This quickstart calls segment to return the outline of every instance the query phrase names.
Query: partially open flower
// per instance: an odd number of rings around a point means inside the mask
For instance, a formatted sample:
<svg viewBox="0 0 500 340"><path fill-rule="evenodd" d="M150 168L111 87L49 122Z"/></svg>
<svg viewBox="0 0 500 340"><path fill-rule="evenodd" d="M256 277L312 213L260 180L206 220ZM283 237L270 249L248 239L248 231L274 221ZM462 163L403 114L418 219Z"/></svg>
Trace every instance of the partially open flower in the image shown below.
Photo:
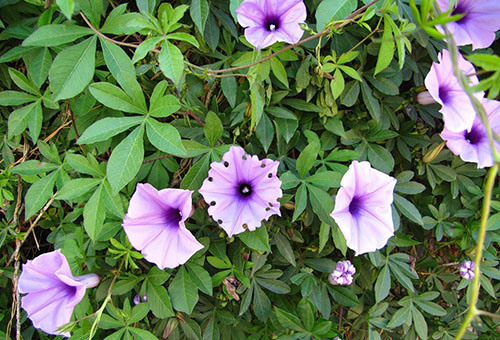
<svg viewBox="0 0 500 340"><path fill-rule="evenodd" d="M299 41L303 34L303 31L299 24L305 21L307 15L306 8L302 0L284 0L280 1L272 0L244 0L240 5L236 11L238 21L241 26L246 27L245 32L245 36L248 42L258 49L261 49L271 45L277 41L281 41L293 44Z"/></svg>
<svg viewBox="0 0 500 340"><path fill-rule="evenodd" d="M185 263L190 257L203 247L187 229L184 222L189 218L192 210L192 191L177 189L164 189L159 191L149 184L138 184L135 192L132 196L127 213L123 222L123 227L133 247L141 251L147 261L157 264L160 269L173 268Z"/></svg>
<svg viewBox="0 0 500 340"><path fill-rule="evenodd" d="M335 198L335 208L331 214L346 239L347 246L355 251L356 255L374 251L385 246L388 240L394 233L391 205L393 201L393 193L396 183L396 179L372 168L369 162L361 162L353 161L348 170L344 175L341 181L341 186Z"/></svg>
<svg viewBox="0 0 500 340"><path fill-rule="evenodd" d="M230 236L241 233L248 229L252 231L261 226L262 220L267 220L272 215L276 214L280 216L280 204L278 200L282 195L280 179L276 176L279 162L268 159L259 160L257 156L250 156L240 147L232 146L228 152L224 155L222 161L212 163L208 175L199 191L209 205L208 212L212 217L226 232Z"/></svg>
<svg viewBox="0 0 500 340"><path fill-rule="evenodd" d="M330 283L337 285L348 285L352 284L353 280L353 275L355 274L356 270L349 260L344 260L346 261L341 261L337 263L336 269L330 274L329 279Z"/></svg>
<svg viewBox="0 0 500 340"><path fill-rule="evenodd" d="M447 129L446 123L443 131L440 135L446 142L447 147L455 154L460 156L463 161L477 163L479 168L489 167L494 164L492 152L485 128L480 118L476 116L472 128L468 131L453 132ZM484 99L482 103L487 113L492 131L500 135L500 101ZM495 141L494 143L497 151L500 152L500 144Z"/></svg>
<svg viewBox="0 0 500 340"><path fill-rule="evenodd" d="M500 1L494 0L457 0L457 4L452 9L451 15L464 14L462 18L454 22L447 23L446 26L450 33L453 37L457 45L465 45L472 44L473 49L489 47L495 39L495 32L500 29ZM436 0L442 12L448 11L449 7L449 0ZM444 30L440 30L444 33Z"/></svg>
<svg viewBox="0 0 500 340"><path fill-rule="evenodd" d="M19 278L18 289L20 293L28 293L21 300L21 306L26 311L34 326L47 333L57 335L70 336L69 332L60 333L56 330L69 322L74 308L84 297L86 288L96 287L100 279L96 274L89 274L78 277L73 276L67 260L60 250L56 250L41 255L23 265L21 274Z"/></svg>
<svg viewBox="0 0 500 340"><path fill-rule="evenodd" d="M467 280L470 280L474 278L475 263L474 262L469 260L466 260L462 262L460 268L460 273L461 277Z"/></svg>
<svg viewBox="0 0 500 340"><path fill-rule="evenodd" d="M143 295L142 300L140 294L137 294L133 299L134 304L136 305L142 302L147 302L147 296L145 293L144 296Z"/></svg>
<svg viewBox="0 0 500 340"><path fill-rule="evenodd" d="M439 111L443 114L443 119L447 127L450 131L459 132L464 130L468 130L472 127L476 114L472 104L466 92L463 90L454 74L450 54L447 50L443 50L438 56L439 63L433 63L431 68L425 79L425 84L427 89L431 95L442 107ZM469 77L471 84L477 84L479 79L475 75L475 70L473 65L458 54L457 62L459 67L465 75ZM478 99L483 99L484 93L475 94Z"/></svg>

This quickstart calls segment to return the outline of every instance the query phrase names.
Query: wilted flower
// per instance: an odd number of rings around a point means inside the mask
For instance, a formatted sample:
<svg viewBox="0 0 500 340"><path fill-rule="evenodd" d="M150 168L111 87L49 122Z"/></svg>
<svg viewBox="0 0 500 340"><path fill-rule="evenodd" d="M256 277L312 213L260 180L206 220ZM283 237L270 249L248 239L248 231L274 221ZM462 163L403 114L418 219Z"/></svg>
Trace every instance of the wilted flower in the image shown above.
<svg viewBox="0 0 500 340"><path fill-rule="evenodd" d="M463 45L472 44L473 49L489 47L495 39L495 32L500 29L500 2L496 0L458 0L456 5L452 9L451 15L465 14L462 18L457 21L446 24L447 29L453 37L457 45ZM449 7L449 0L437 0L440 7L441 11L448 11Z"/></svg>
<svg viewBox="0 0 500 340"><path fill-rule="evenodd" d="M100 279L96 274L90 274L77 277L73 276L67 260L60 250L56 250L41 255L23 265L21 274L19 278L18 287L19 292L28 294L22 298L21 303L22 308L26 311L34 326L47 333L57 335L70 336L69 332L60 333L56 330L69 322L74 308L84 297L86 288L96 287Z"/></svg>
<svg viewBox="0 0 500 340"><path fill-rule="evenodd" d="M192 191L177 189L164 189L159 191L149 184L138 184L135 192L132 196L128 210L123 222L124 229L133 247L141 251L147 261L157 264L160 269L173 268L185 263L190 257L203 247L187 229L184 222L188 219L193 208L191 199Z"/></svg>
<svg viewBox="0 0 500 340"><path fill-rule="evenodd" d="M388 240L394 233L391 205L393 201L393 193L396 183L396 179L372 168L369 162L361 162L353 161L341 181L341 186L335 199L335 208L331 214L346 239L347 246L355 251L356 255L374 251L385 246Z"/></svg>
<svg viewBox="0 0 500 340"><path fill-rule="evenodd" d="M341 261L338 262L335 270L330 274L329 279L330 283L337 285L348 285L352 284L353 278L354 273L355 274L356 270L349 260Z"/></svg>
<svg viewBox="0 0 500 340"><path fill-rule="evenodd" d="M474 262L469 260L466 260L462 262L460 266L460 273L461 277L467 280L469 280L473 279L475 274L474 275L475 264Z"/></svg>
<svg viewBox="0 0 500 340"><path fill-rule="evenodd" d="M221 162L212 162L208 175L199 191L209 205L208 212L212 217L226 232L230 236L241 233L248 229L252 231L261 226L262 220L266 220L272 215L276 214L280 216L280 203L276 200L282 196L281 181L276 175L279 162L268 159L259 160L257 156L249 156L241 147L233 146L225 153Z"/></svg>
<svg viewBox="0 0 500 340"><path fill-rule="evenodd" d="M473 106L465 91L461 87L458 80L454 75L453 71L452 62L448 50L443 50L438 56L439 63L433 63L431 68L425 79L425 84L429 92L436 101L443 106L440 110L443 116L443 120L450 131L459 132L464 130L468 130L472 127L476 114ZM473 65L458 54L457 60L458 66L469 79L472 84L478 84L478 79L475 75L475 70ZM477 93L476 97L481 100L484 93Z"/></svg>
<svg viewBox="0 0 500 340"><path fill-rule="evenodd" d="M236 11L238 21L241 26L246 27L245 32L245 36L248 42L258 49L261 49L271 45L277 41L281 41L293 44L299 41L304 33L299 24L305 21L307 15L306 8L302 0L284 0L280 1L258 0L244 0L240 5Z"/></svg>
<svg viewBox="0 0 500 340"><path fill-rule="evenodd" d="M478 168L491 167L494 163L492 153L487 135L486 129L479 117L477 116L470 131L453 132L448 130L446 124L444 130L440 135L442 139L446 141L447 147L455 154L460 156L463 161L478 163ZM498 134L500 134L500 102L493 100L483 99L482 103L488 115L491 129ZM497 151L500 152L500 144L494 141L495 146Z"/></svg>

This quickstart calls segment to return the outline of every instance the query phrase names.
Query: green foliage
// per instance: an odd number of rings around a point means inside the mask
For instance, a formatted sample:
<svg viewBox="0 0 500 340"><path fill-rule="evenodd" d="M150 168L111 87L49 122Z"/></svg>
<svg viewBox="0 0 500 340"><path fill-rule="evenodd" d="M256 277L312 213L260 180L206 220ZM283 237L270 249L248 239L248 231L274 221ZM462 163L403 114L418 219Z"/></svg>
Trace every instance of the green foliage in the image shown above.
<svg viewBox="0 0 500 340"><path fill-rule="evenodd" d="M462 14L436 13L434 1L379 1L344 20L369 0L305 0L308 13L304 36L322 35L292 48L281 42L256 52L248 43L234 13L242 0L218 1L199 0L114 2L82 0L30 1L0 1L0 150L1 154L0 189L1 213L0 230L1 336L14 338L15 329L8 321L16 307L11 279L18 278L24 262L52 249L62 249L75 276L93 271L103 279L98 287L88 290L68 326L74 339L333 339L454 339L473 296L473 284L458 277L458 263L477 254L486 172L450 153L439 135L444 127L438 105L421 106L415 96L423 90L424 79L443 44L439 25L462 19ZM211 162L219 162L230 145L241 145L249 154L280 161L278 176L281 181L280 216L273 215L258 228L229 238L207 214L207 204L197 191L207 177ZM158 189L177 188L193 190L193 212L185 225L205 247L178 268L161 270L132 247L121 225L137 183L150 183ZM369 161L373 167L397 179L392 208L395 234L384 248L357 257L348 247L345 236L330 215L345 172L353 160ZM481 293L476 308L497 313L500 292L498 261L500 218L500 191L494 187L480 270ZM485 91L491 100L500 94L499 44L465 55L476 67L480 82L472 90ZM499 320L486 313L471 324L465 338L492 339L498 334ZM348 258L357 269L352 286L331 285L329 277L338 262ZM46 339L21 309L19 323L25 339ZM136 295L148 298L135 306L132 302Z"/></svg>

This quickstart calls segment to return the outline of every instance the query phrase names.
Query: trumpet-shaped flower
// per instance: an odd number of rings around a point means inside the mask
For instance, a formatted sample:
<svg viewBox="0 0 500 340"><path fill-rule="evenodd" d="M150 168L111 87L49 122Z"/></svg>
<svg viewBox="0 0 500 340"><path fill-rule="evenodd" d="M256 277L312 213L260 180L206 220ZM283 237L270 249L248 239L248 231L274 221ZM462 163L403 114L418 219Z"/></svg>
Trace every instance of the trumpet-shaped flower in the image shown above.
<svg viewBox="0 0 500 340"><path fill-rule="evenodd" d="M356 270L349 260L344 260L346 261L341 261L337 263L336 269L330 274L329 279L330 283L337 285L348 285L352 284L353 280L353 276L356 272Z"/></svg>
<svg viewBox="0 0 500 340"><path fill-rule="evenodd" d="M473 49L489 47L495 39L495 32L500 29L500 1L484 0L458 0L456 5L452 9L451 15L464 14L462 18L457 21L446 24L447 29L453 37L457 45L465 45L472 44ZM449 0L437 0L442 12L449 10Z"/></svg>
<svg viewBox="0 0 500 340"><path fill-rule="evenodd" d="M184 222L189 218L193 207L191 199L192 191L177 189L164 189L159 191L149 184L138 184L135 192L132 196L127 213L123 222L123 227L133 247L141 251L147 261L157 264L160 269L173 268L185 263L190 257L203 247L187 229Z"/></svg>
<svg viewBox="0 0 500 340"><path fill-rule="evenodd" d="M475 268L475 264L474 262L469 260L466 260L461 263L459 271L462 278L469 280L473 279L475 274L474 272Z"/></svg>
<svg viewBox="0 0 500 340"><path fill-rule="evenodd" d="M245 32L245 36L248 42L258 49L261 49L271 45L277 41L281 41L293 44L299 41L303 34L303 31L299 24L305 21L307 15L306 8L302 0L284 0L280 1L274 0L244 0L236 10L238 21L242 27L246 27Z"/></svg>
<svg viewBox="0 0 500 340"><path fill-rule="evenodd" d="M494 163L492 152L486 130L480 118L476 117L470 131L465 130L458 132L453 132L447 129L446 123L444 130L440 135L442 139L446 141L447 147L455 154L460 156L463 161L478 163L478 168L491 167ZM488 115L488 120L493 131L500 135L500 102L493 100L483 99L483 105ZM500 143L494 142L497 152L500 152Z"/></svg>
<svg viewBox="0 0 500 340"><path fill-rule="evenodd" d="M69 265L65 257L59 249L39 256L23 265L21 274L19 278L18 292L28 294L21 299L21 306L26 311L34 326L47 333L57 335L70 336L69 332L59 333L57 329L70 321L74 307L81 301L85 294L86 288L91 288L96 286L99 282L99 277L95 274L90 274L78 277L74 277L71 272Z"/></svg>
<svg viewBox="0 0 500 340"><path fill-rule="evenodd" d="M212 217L226 232L230 236L241 233L248 229L252 231L261 226L262 220L266 220L272 215L276 214L280 216L280 203L276 200L282 196L281 183L280 179L276 176L279 162L268 159L259 160L257 156L250 156L240 147L232 146L228 152L224 154L222 161L212 163L208 175L199 191L209 205L208 212Z"/></svg>
<svg viewBox="0 0 500 340"><path fill-rule="evenodd" d="M391 205L393 201L393 193L396 183L396 179L372 168L369 162L353 162L341 180L341 186L335 199L335 208L331 214L346 239L347 246L355 251L356 255L374 251L385 246L388 240L394 233Z"/></svg>
<svg viewBox="0 0 500 340"><path fill-rule="evenodd" d="M466 93L462 88L454 74L450 54L447 50L443 50L438 57L439 63L433 63L431 68L425 79L425 84L430 94L442 107L440 110L448 130L458 132L465 130L470 130L474 121L476 115L473 106ZM478 79L475 75L475 70L473 65L458 54L457 62L459 67L465 75L469 77L471 84L478 84ZM476 97L481 100L485 93L477 93Z"/></svg>

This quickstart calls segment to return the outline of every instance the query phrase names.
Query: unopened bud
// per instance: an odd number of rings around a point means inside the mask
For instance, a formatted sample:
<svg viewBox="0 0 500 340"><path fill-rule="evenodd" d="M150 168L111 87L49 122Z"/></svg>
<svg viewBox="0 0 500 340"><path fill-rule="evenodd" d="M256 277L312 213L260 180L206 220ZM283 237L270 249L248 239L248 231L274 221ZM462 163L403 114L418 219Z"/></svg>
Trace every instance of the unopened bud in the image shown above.
<svg viewBox="0 0 500 340"><path fill-rule="evenodd" d="M431 96L431 95L428 91L419 92L416 98L418 103L422 105L428 105L433 104L438 102Z"/></svg>

